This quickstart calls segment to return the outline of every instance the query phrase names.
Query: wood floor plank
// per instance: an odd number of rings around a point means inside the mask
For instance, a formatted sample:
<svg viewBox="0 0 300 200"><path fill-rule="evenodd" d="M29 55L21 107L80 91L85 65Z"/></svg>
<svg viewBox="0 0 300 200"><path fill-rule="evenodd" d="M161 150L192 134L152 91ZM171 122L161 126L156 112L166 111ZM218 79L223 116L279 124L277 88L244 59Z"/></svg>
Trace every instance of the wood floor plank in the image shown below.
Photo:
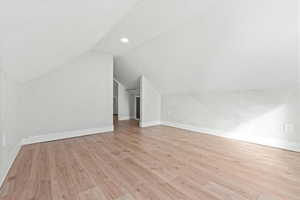
<svg viewBox="0 0 300 200"><path fill-rule="evenodd" d="M159 126L144 128L139 128L135 120L119 122L114 132L24 146L17 157L0 191L0 200L149 200L197 200L201 199L210 200L299 200L300 192L300 153L294 152L203 134L196 134L190 131L163 126Z"/></svg>
<svg viewBox="0 0 300 200"><path fill-rule="evenodd" d="M94 187L96 188L92 188L80 193L79 194L79 200L106 200L105 196L102 192L98 187Z"/></svg>

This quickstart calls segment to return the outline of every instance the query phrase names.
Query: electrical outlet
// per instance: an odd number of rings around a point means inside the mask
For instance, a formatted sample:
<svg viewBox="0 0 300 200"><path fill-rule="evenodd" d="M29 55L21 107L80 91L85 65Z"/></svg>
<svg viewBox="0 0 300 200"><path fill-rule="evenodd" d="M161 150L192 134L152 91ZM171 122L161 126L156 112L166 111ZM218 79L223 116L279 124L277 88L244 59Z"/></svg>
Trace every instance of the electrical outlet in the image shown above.
<svg viewBox="0 0 300 200"><path fill-rule="evenodd" d="M286 123L287 124L283 124L283 132L285 133L289 133L294 132L294 124Z"/></svg>

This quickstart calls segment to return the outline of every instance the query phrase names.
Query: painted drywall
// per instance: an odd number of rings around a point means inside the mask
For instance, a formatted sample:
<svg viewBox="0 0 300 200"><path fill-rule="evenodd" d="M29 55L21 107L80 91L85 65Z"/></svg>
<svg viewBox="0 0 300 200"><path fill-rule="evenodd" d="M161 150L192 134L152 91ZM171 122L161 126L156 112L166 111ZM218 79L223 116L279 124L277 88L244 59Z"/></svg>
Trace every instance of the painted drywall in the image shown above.
<svg viewBox="0 0 300 200"><path fill-rule="evenodd" d="M130 118L130 95L127 91L125 87L119 82L118 85L118 114L119 120L129 120Z"/></svg>
<svg viewBox="0 0 300 200"><path fill-rule="evenodd" d="M18 134L17 129L19 113L19 105L20 85L8 76L4 76L4 106L3 110L4 114L4 121L3 132L5 135L5 145L9 152L11 152L15 146L19 144L22 139L22 137Z"/></svg>
<svg viewBox="0 0 300 200"><path fill-rule="evenodd" d="M1 144L0 149L0 184L1 186L5 175L4 170L5 162L4 157L4 153L3 140L2 142L3 138L1 130L0 133L0 140Z"/></svg>
<svg viewBox="0 0 300 200"><path fill-rule="evenodd" d="M50 71L56 68L89 50L106 34L111 30L114 26L135 4L137 0L95 0L77 1L71 2L67 0L40 1L32 0L28 0L24 2L13 0L2 0L0 3L0 44L0 51L3 67L5 71L17 80L22 82L30 80Z"/></svg>
<svg viewBox="0 0 300 200"><path fill-rule="evenodd" d="M140 80L140 87L141 107L141 113L140 126L143 127L154 125L156 125L160 123L161 115L161 95L148 79L146 77L142 76Z"/></svg>
<svg viewBox="0 0 300 200"><path fill-rule="evenodd" d="M4 110L3 99L3 72L0 65L0 185L1 185L3 180L2 180L4 176L4 167L5 163L4 158L4 139L3 128L4 122L3 124L4 119L3 108Z"/></svg>
<svg viewBox="0 0 300 200"><path fill-rule="evenodd" d="M298 11L297 9L298 13L298 26L297 24L298 30L298 38L297 45L298 49L297 47L298 53L298 88L300 88L300 4L298 1Z"/></svg>
<svg viewBox="0 0 300 200"><path fill-rule="evenodd" d="M142 15L140 9L134 9L104 40L100 48L107 48L118 54L115 60L116 77L128 88L135 88L138 77L142 74L158 86L158 90L164 94L179 94L185 93L196 94L204 91L219 90L242 90L288 88L294 87L297 81L297 13L297 0L259 0L243 1L237 0L219 1L206 1L193 0L181 1L175 0L160 4L161 1L144 1L145 5ZM122 33L129 33L128 38L132 41L127 45L115 45L116 37ZM159 7L159 20L153 15L153 11L146 8ZM217 3L208 6L208 2Z"/></svg>
<svg viewBox="0 0 300 200"><path fill-rule="evenodd" d="M1 111L0 134L0 186L4 180L5 176L8 171L18 152L19 151L22 138L17 129L18 125L19 111L19 99L20 85L17 83L6 73L0 69L0 109Z"/></svg>
<svg viewBox="0 0 300 200"><path fill-rule="evenodd" d="M73 131L77 132L81 130L92 130L112 127L113 101L113 58L111 55L94 52L88 52L50 73L37 79L28 82L23 86L21 98L21 106L22 120L19 127L23 137L41 136L49 134L68 133Z"/></svg>
<svg viewBox="0 0 300 200"><path fill-rule="evenodd" d="M137 3L128 13L114 28L111 32L101 39L97 47L100 50L112 53L117 56L131 49L138 48L145 43L146 43L160 35L182 24L200 14L207 11L220 3L218 0L204 0L200 1L196 0L163 0L165 1L157 0L139 1ZM119 42L119 39L125 36L131 41L125 45Z"/></svg>
<svg viewBox="0 0 300 200"><path fill-rule="evenodd" d="M216 134L220 136L234 138L252 142L270 144L274 146L282 145L290 148L300 150L300 135L298 134L300 130L299 122L300 110L299 111L300 90L295 89L291 90L268 90L246 91L224 92L213 92L194 95L163 95L162 100L162 121L171 124L176 124L180 127L192 127L205 133Z"/></svg>

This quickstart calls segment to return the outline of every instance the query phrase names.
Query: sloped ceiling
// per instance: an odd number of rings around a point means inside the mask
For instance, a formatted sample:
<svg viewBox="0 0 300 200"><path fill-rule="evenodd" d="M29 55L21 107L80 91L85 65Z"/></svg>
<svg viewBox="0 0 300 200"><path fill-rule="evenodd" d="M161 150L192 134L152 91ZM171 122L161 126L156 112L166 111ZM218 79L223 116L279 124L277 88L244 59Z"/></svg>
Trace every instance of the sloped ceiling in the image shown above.
<svg viewBox="0 0 300 200"><path fill-rule="evenodd" d="M249 1L233 0L220 1L214 0L184 0L145 0L139 2L114 29L101 40L97 46L98 50L109 52L115 55L115 76L128 88L135 88L139 76L143 74L163 93L195 93L210 90L243 90L285 88L294 87L297 82L297 0L253 0ZM131 40L129 44L121 44L118 40L122 37L127 37Z"/></svg>
<svg viewBox="0 0 300 200"><path fill-rule="evenodd" d="M17 80L23 82L37 77L45 73L92 48L135 4L137 0L84 0L79 1L61 0L42 0L44 1L32 0L21 1L19 0L2 0L0 4L0 52L1 66L12 76Z"/></svg>

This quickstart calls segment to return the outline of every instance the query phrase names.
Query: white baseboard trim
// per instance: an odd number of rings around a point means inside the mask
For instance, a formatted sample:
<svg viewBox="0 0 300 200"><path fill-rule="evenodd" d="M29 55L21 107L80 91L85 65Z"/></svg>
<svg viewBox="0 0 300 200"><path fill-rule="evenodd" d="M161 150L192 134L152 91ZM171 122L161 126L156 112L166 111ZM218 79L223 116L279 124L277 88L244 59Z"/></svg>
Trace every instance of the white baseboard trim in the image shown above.
<svg viewBox="0 0 300 200"><path fill-rule="evenodd" d="M96 128L79 130L63 132L61 133L57 133L42 135L38 136L34 136L26 138L23 139L22 142L23 145L30 144L45 142L53 141L58 140L70 138L83 136L96 134L101 133L110 132L114 130L114 127L112 126L107 126L109 127Z"/></svg>
<svg viewBox="0 0 300 200"><path fill-rule="evenodd" d="M175 122L167 122L165 121L160 123L163 125L183 129L199 133L202 133L216 136L223 137L236 140L258 144L277 148L284 149L297 152L300 152L300 144L298 143L293 143L288 141L280 140L276 140L268 139L260 137L248 137L233 135L229 133L224 131L208 129L204 128L197 127L185 124L183 124Z"/></svg>
<svg viewBox="0 0 300 200"><path fill-rule="evenodd" d="M161 122L160 121L156 121L142 122L140 120L140 127L144 128L147 127L156 126L161 125Z"/></svg>
<svg viewBox="0 0 300 200"><path fill-rule="evenodd" d="M110 127L97 128L78 130L74 131L70 131L59 133L50 134L38 136L34 136L26 138L23 139L20 144L16 145L14 149L12 150L7 159L7 163L4 164L4 168L1 175L1 170L0 173L0 187L1 187L7 175L20 150L22 146L23 145L32 144L36 143L53 141L57 140L70 138L82 136L91 135L101 133L109 132L113 131L113 126L108 126Z"/></svg>
<svg viewBox="0 0 300 200"><path fill-rule="evenodd" d="M2 174L0 174L0 187L1 187L5 180L6 176L7 176L9 171L13 164L22 146L21 144L17 144L14 148L9 154L7 160L7 161L8 162L4 163L4 168L2 172Z"/></svg>

